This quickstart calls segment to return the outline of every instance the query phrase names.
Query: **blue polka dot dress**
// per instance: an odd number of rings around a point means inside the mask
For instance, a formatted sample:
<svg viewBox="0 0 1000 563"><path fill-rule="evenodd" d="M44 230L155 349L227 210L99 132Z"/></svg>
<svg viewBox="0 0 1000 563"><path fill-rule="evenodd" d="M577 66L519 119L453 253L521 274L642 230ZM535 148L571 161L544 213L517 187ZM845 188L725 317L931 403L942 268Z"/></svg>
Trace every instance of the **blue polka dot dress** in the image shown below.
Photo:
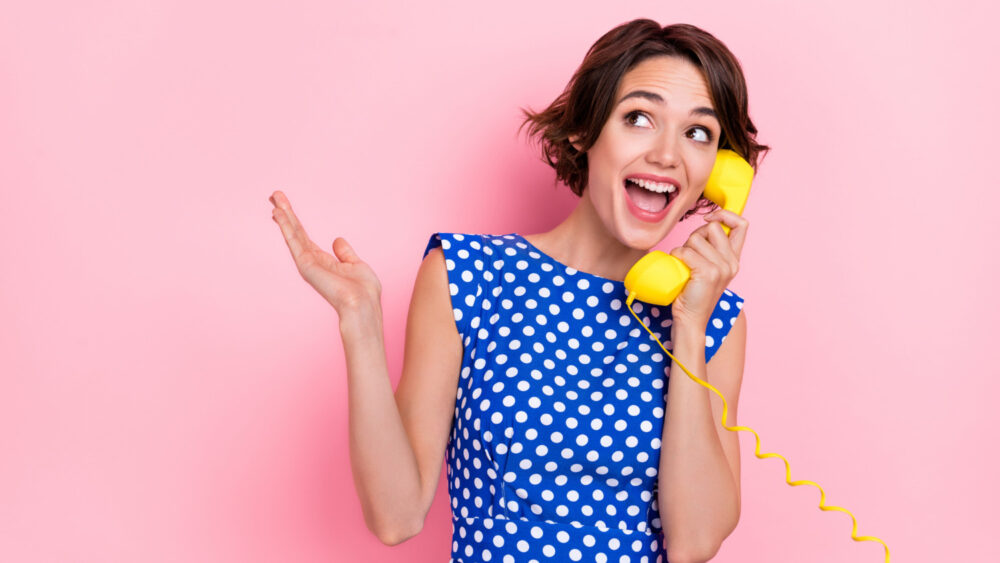
<svg viewBox="0 0 1000 563"><path fill-rule="evenodd" d="M667 561L657 503L657 478L670 360L628 311L624 283L575 270L547 256L518 234L496 235L434 233L423 255L439 245L445 256L455 322L465 348L447 453L447 476L452 515L451 563L583 561L642 562ZM705 357L708 362L725 338L743 305L743 299L727 289L717 304L707 330ZM632 307L670 351L671 309L635 301Z"/></svg>

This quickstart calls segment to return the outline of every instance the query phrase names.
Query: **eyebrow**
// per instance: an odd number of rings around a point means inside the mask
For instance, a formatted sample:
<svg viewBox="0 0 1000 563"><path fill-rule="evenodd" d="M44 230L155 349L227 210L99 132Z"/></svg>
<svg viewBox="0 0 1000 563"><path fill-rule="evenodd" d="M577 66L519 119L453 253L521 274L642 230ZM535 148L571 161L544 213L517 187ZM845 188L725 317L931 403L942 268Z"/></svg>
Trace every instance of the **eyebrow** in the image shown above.
<svg viewBox="0 0 1000 563"><path fill-rule="evenodd" d="M664 103L664 99L658 94L652 92L641 90L637 90L629 93L622 98L616 105L620 104L626 100L632 98L642 98L657 103ZM718 117L713 109L702 106L693 109L690 115L702 115L714 118L718 121Z"/></svg>

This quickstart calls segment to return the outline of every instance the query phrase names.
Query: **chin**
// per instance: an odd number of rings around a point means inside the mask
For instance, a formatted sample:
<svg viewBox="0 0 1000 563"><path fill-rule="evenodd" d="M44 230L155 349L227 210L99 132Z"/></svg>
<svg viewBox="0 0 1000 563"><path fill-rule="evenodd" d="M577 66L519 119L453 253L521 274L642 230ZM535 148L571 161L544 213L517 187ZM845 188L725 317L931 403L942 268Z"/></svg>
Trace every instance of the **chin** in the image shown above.
<svg viewBox="0 0 1000 563"><path fill-rule="evenodd" d="M657 225L657 229L643 230L638 230L631 228L626 228L618 238L621 243L635 250L648 251L661 242L665 238L666 232L662 237L659 233L661 226Z"/></svg>

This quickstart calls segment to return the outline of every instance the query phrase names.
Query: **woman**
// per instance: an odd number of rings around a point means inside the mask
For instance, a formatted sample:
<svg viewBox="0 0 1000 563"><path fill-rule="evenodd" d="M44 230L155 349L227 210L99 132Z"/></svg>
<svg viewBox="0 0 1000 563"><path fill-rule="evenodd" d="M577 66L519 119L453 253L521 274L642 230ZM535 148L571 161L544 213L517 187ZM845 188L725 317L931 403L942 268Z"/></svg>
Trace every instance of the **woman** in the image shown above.
<svg viewBox="0 0 1000 563"><path fill-rule="evenodd" d="M394 396L386 368L378 278L342 237L333 241L334 258L309 241L282 192L272 194L274 214L302 276L338 310L348 371L351 464L367 525L385 544L396 545L419 532L432 501L445 456L453 519L452 561L663 561L708 561L737 524L740 508L739 446L736 434L721 428L721 401L677 369L678 378L652 338L625 309L624 277L629 268L683 219L712 204L701 197L718 149L730 147L754 165L765 146L756 143L740 64L722 43L697 27L636 20L615 28L596 41L563 93L542 113L525 112L530 133L541 140L545 157L580 200L573 212L551 231L525 236L434 233L418 272L408 317L403 372ZM726 288L737 272L748 222L734 213L716 208L674 254L691 268L691 278L674 303L664 309L635 301L631 307L692 373L717 387L729 401L728 423L735 425L747 332L741 298Z"/></svg>

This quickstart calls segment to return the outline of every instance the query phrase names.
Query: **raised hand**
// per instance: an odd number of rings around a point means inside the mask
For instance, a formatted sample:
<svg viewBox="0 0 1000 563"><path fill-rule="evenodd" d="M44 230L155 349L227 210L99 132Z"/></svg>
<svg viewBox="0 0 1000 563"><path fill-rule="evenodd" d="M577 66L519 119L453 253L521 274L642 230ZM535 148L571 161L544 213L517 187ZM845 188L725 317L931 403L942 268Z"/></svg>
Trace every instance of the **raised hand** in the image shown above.
<svg viewBox="0 0 1000 563"><path fill-rule="evenodd" d="M673 249L670 254L682 260L691 270L691 277L672 305L672 314L675 321L679 319L694 322L696 326L705 327L710 319L716 304L723 292L738 272L740 258L748 227L748 220L734 212L723 209L717 209L704 216L706 224L694 230L683 246ZM731 228L728 237L722 228L722 223Z"/></svg>
<svg viewBox="0 0 1000 563"><path fill-rule="evenodd" d="M324 251L309 238L295 214L287 197L280 191L275 191L268 200L274 205L272 216L279 226L298 270L302 277L334 307L342 319L345 314L359 311L380 310L381 285L373 270L361 260L344 238L337 236L332 245L333 255Z"/></svg>

